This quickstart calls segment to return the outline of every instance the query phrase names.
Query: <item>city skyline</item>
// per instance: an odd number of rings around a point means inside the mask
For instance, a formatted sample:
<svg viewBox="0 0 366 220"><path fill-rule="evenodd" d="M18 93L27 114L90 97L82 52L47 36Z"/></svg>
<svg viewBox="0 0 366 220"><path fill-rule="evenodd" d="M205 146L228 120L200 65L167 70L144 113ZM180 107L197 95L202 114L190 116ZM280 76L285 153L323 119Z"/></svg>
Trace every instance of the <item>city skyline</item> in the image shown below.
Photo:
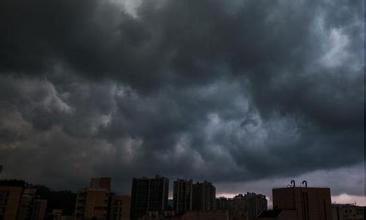
<svg viewBox="0 0 366 220"><path fill-rule="evenodd" d="M221 198L232 199L239 195L242 195L246 193L259 193L260 195L264 195L268 202L268 207L272 209L272 190L276 188L293 187L308 187L308 180L303 179L300 181L293 179L283 184L275 184L271 187L267 189L261 191L251 190L256 188L249 187L244 190L238 191L231 193L215 192L216 198L217 199ZM80 187L75 189L62 188L52 188L51 186L49 190L64 191L69 191L75 193L81 190L85 189L85 184L89 182L89 187L94 188L96 185L93 186L93 179L108 179L108 191L115 193L118 195L126 195L130 196L132 191L132 187L134 179L146 179L153 178L148 176L134 177L131 180L131 186L130 190L124 191L118 191L118 187L111 187L113 184L113 178L104 176L100 177L91 177L90 180L86 180ZM155 174L155 177L160 177L167 178L168 182L168 199L173 201L174 197L174 191L175 187L174 185L176 181L189 181L192 185L200 183L207 183L211 184L213 183L204 179L196 180L189 178L179 178L173 179L159 175L160 174ZM366 206L365 202L363 197L351 197L343 194L339 196L340 198L336 196L331 195L331 200L332 204L352 204L362 206ZM49 187L43 184L39 183L32 183L25 180L11 179L0 179L0 180L7 181L23 181L31 186L44 186ZM330 187L327 185L310 185L310 187ZM216 192L216 183L213 182L215 190ZM306 181L306 185L304 185L304 181ZM99 186L95 187L99 189Z"/></svg>
<svg viewBox="0 0 366 220"><path fill-rule="evenodd" d="M365 206L358 206L354 204L331 204L330 187L309 187L306 180L302 181L300 186L296 185L295 180L291 180L287 187L272 188L273 207L269 207L266 196L253 192L248 192L244 194L239 194L232 198L217 197L214 185L207 181L193 183L190 179L178 179L174 181L173 194L173 199L168 199L169 179L162 176L156 175L152 177L132 178L132 188L129 195L122 195L114 193L112 189L112 178L103 176L91 178L88 185L74 193L67 191L53 191L44 186L30 184L20 180L0 180L0 218L7 220L94 220L160 220L164 219L179 220L293 220L312 220L318 219L325 220L332 219L337 220L342 219L359 220L364 219L365 211Z"/></svg>
<svg viewBox="0 0 366 220"><path fill-rule="evenodd" d="M365 109L365 17L364 1L326 0L155 0L30 0L25 3L20 0L1 0L0 5L0 142L0 179L21 179L55 189L79 190L90 177L111 176L116 193L124 194L132 189L131 179L135 177L161 175L171 179L188 178L199 181L206 180L215 184L217 194L229 196L246 192L258 192L270 196L272 187L285 187L293 178L297 184L306 179L309 186L325 186L331 188L332 202L366 205L364 113Z"/></svg>

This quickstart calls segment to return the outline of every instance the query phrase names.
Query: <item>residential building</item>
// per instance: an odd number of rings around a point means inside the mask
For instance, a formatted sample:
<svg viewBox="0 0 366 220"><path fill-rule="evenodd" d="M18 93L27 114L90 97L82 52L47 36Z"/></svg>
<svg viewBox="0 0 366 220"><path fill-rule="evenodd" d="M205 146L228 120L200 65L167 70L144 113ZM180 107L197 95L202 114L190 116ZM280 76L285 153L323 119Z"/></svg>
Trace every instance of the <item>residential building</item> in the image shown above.
<svg viewBox="0 0 366 220"><path fill-rule="evenodd" d="M0 187L0 220L43 220L45 217L47 205L47 200L41 199L37 193L37 189L30 186L23 181L12 180L8 181L1 182Z"/></svg>
<svg viewBox="0 0 366 220"><path fill-rule="evenodd" d="M215 203L215 210L229 210L231 207L231 203L232 199L229 199L225 197L218 197L220 198L216 198Z"/></svg>
<svg viewBox="0 0 366 220"><path fill-rule="evenodd" d="M47 205L47 200L43 199L42 199L36 198L33 203L33 207L31 217L32 220L42 220L44 219L46 215Z"/></svg>
<svg viewBox="0 0 366 220"><path fill-rule="evenodd" d="M3 220L12 220L17 219L17 215L21 198L22 196L23 191L23 187L19 186L0 186L0 219Z"/></svg>
<svg viewBox="0 0 366 220"><path fill-rule="evenodd" d="M139 178L133 178L131 194L131 219L134 220L139 218L143 216L148 212L163 212L167 207L168 202L169 182L167 178L156 175L154 178L149 178L145 177Z"/></svg>
<svg viewBox="0 0 366 220"><path fill-rule="evenodd" d="M201 183L198 183L200 182L193 184L192 191L192 209L195 211L205 211L214 210L215 206L216 192L216 188L209 182L205 181Z"/></svg>
<svg viewBox="0 0 366 220"><path fill-rule="evenodd" d="M273 210L261 212L263 213L258 216L258 219L263 220L328 220L332 220L331 211L331 205L330 188L300 187L296 187L293 185L292 187L282 188L276 188L272 190L273 196Z"/></svg>
<svg viewBox="0 0 366 220"><path fill-rule="evenodd" d="M94 178L91 180L90 187L80 190L77 194L76 202L75 211L74 215L77 220L87 220L92 219L107 220L109 216L110 195L111 195L110 191L111 187L110 182L110 178L102 177L104 178Z"/></svg>
<svg viewBox="0 0 366 220"><path fill-rule="evenodd" d="M110 213L110 220L128 220L130 219L131 197L127 195L122 195L120 196L112 196L111 202Z"/></svg>
<svg viewBox="0 0 366 220"><path fill-rule="evenodd" d="M363 207L352 204L333 204L332 207L332 220L362 220L366 219L365 216L366 207Z"/></svg>
<svg viewBox="0 0 366 220"><path fill-rule="evenodd" d="M265 195L253 193L249 193L249 192L243 196L244 204L244 209L246 212L248 220L255 220L257 216L267 209L267 200L265 196Z"/></svg>
<svg viewBox="0 0 366 220"><path fill-rule="evenodd" d="M173 188L173 208L176 214L181 214L192 210L192 185L193 187L192 180L190 180L176 179L178 180L174 181Z"/></svg>
<svg viewBox="0 0 366 220"><path fill-rule="evenodd" d="M47 219L58 220L75 220L75 217L74 216L64 215L64 214L62 209L53 209L49 214Z"/></svg>

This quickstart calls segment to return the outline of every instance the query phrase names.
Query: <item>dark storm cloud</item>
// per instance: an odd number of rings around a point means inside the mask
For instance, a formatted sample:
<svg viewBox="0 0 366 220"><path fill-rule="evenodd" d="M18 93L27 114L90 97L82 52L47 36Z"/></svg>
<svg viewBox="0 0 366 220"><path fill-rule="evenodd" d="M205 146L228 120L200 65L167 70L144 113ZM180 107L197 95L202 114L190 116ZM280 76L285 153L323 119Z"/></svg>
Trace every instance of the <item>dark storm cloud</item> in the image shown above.
<svg viewBox="0 0 366 220"><path fill-rule="evenodd" d="M0 83L1 111L0 160L6 166L5 174L58 185L60 177L71 181L68 187L74 187L92 175L112 175L122 190L128 189L130 177L160 173L173 177L207 178L216 182L254 180L268 178L293 176L320 169L331 169L356 164L363 160L364 133L364 99L362 43L363 36L361 3L354 1L237 1L143 1L136 11L136 17L115 4L103 1L51 1L37 0L27 3L12 0L0 2L0 28L5 34L0 35Z"/></svg>

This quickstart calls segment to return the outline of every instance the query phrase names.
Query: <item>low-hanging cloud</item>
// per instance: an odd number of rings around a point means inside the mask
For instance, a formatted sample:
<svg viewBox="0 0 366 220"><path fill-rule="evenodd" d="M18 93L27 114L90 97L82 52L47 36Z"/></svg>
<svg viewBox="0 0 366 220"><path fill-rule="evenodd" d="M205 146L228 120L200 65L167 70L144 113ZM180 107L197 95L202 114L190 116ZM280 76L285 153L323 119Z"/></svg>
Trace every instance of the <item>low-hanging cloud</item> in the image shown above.
<svg viewBox="0 0 366 220"><path fill-rule="evenodd" d="M0 133L0 162L4 164L4 176L24 178L58 187L78 188L92 175L111 175L119 191L128 191L131 177L158 173L172 177L191 177L197 179L208 179L218 183L252 181L264 179L291 177L318 170L329 170L356 165L363 161L364 131L363 39L361 2L355 1L189 1L143 1L131 11L115 1L56 1L34 0L27 3L12 0L0 2L0 26L4 33L0 37L0 94L1 100Z"/></svg>

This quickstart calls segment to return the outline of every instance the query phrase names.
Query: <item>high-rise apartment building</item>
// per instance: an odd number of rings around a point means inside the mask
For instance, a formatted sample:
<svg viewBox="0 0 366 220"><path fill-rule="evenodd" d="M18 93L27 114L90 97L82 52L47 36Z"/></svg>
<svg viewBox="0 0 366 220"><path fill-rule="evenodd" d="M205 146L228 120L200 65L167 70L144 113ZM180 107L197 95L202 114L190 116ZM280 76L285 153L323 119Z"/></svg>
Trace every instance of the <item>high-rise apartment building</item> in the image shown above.
<svg viewBox="0 0 366 220"><path fill-rule="evenodd" d="M193 184L192 189L192 209L196 211L206 211L213 210L215 207L216 193L216 188L209 182L205 181L201 183L198 183L200 182Z"/></svg>
<svg viewBox="0 0 366 220"><path fill-rule="evenodd" d="M23 192L23 188L19 186L0 186L0 219L5 220L13 220L17 218L18 208L19 210L19 205L22 195Z"/></svg>
<svg viewBox="0 0 366 220"><path fill-rule="evenodd" d="M143 216L148 212L160 212L165 211L168 203L169 181L167 178L156 175L155 178L145 178L147 177L139 178L133 178L132 186L131 199L131 219L134 220L139 218Z"/></svg>
<svg viewBox="0 0 366 220"><path fill-rule="evenodd" d="M43 220L45 217L47 205L47 200L41 199L37 193L37 189L28 185L23 181L7 181L0 183L0 220Z"/></svg>
<svg viewBox="0 0 366 220"><path fill-rule="evenodd" d="M174 181L173 188L173 207L176 214L181 214L186 212L192 210L192 189L193 185L192 180L188 180L178 179Z"/></svg>
<svg viewBox="0 0 366 220"><path fill-rule="evenodd" d="M78 192L76 200L75 213L75 220L90 220L96 218L99 220L107 220L109 216L109 211L110 195L111 183L110 185L111 179L109 178L104 177L100 178L93 178L90 183L90 187L83 189Z"/></svg>

